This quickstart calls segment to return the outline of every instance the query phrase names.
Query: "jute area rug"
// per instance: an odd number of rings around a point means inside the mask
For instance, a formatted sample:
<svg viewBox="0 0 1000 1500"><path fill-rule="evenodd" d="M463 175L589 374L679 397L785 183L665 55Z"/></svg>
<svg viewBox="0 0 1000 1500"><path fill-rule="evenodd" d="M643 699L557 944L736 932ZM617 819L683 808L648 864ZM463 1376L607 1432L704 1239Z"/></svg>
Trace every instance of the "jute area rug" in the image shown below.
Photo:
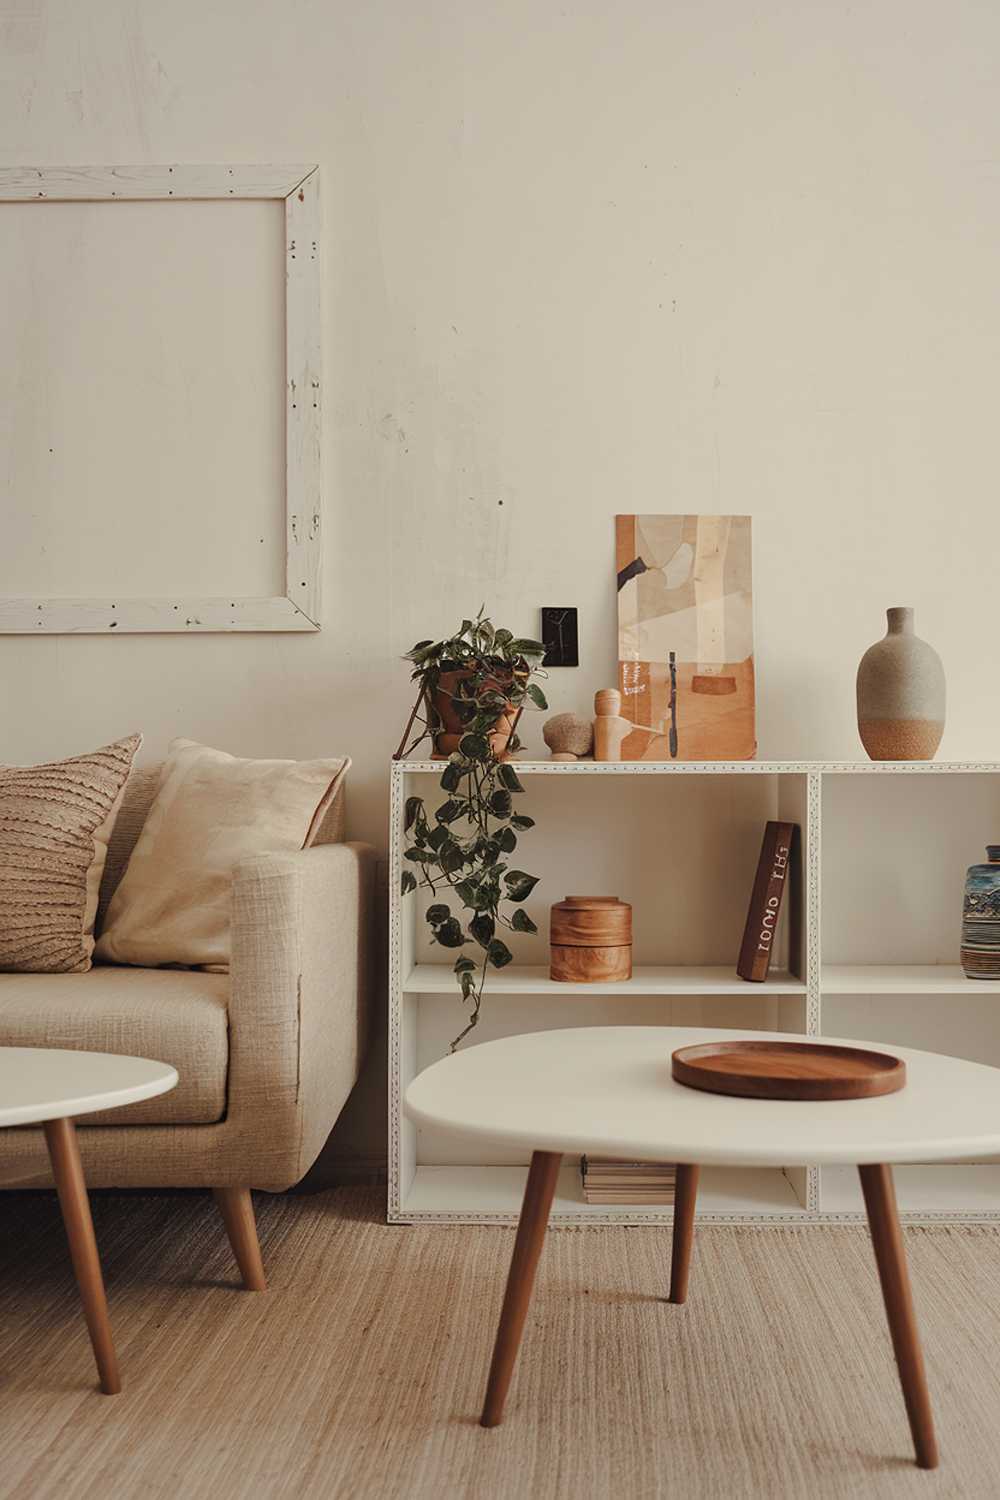
<svg viewBox="0 0 1000 1500"><path fill-rule="evenodd" d="M906 1234L943 1457L935 1474L915 1470L867 1235L858 1228L705 1228L696 1237L690 1297L683 1309L664 1303L670 1238L661 1228L550 1231L506 1422L488 1433L476 1421L513 1232L494 1228L386 1227L378 1192L343 1189L311 1197L257 1197L260 1232L272 1288L265 1296L241 1293L219 1220L207 1195L95 1195L94 1211L126 1390L114 1399L99 1395L53 1196L4 1194L0 1259L0 1494L13 1500L126 1500L130 1497L241 1500L245 1497L399 1497L408 1500L618 1500L785 1497L796 1500L1000 1495L1000 1236L993 1228L911 1229Z"/></svg>

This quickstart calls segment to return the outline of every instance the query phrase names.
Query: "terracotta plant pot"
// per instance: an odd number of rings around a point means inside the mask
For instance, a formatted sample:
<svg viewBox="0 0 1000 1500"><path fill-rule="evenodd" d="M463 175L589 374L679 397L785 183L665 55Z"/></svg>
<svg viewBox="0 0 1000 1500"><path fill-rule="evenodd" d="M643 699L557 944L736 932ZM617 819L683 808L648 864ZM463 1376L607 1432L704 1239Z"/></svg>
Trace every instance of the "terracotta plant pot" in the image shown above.
<svg viewBox="0 0 1000 1500"><path fill-rule="evenodd" d="M460 740L467 731L458 716L452 702L460 683L475 675L470 670L457 670L449 672L442 672L433 696L433 705L441 727L435 734L435 759L446 759L458 749ZM498 720L495 730L490 735L491 748L496 759L505 759L508 754L508 745L516 722L517 712L513 705L508 703L508 709ZM503 694L508 685L497 678L488 678L484 685Z"/></svg>

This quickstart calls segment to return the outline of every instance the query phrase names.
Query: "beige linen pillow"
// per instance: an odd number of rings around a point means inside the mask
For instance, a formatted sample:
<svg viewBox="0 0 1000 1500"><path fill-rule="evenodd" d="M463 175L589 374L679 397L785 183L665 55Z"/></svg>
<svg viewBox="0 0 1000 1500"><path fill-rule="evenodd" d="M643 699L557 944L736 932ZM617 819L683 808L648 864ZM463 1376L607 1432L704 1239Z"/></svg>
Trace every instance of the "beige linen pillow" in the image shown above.
<svg viewBox="0 0 1000 1500"><path fill-rule="evenodd" d="M122 879L111 900L95 954L105 961L152 967L163 965L222 966L229 965L231 896L235 866L253 855L301 850L312 842L351 762L346 757L304 762L241 759L182 738L171 743L158 789Z"/></svg>
<svg viewBox="0 0 1000 1500"><path fill-rule="evenodd" d="M0 970L44 973L83 972L90 969L98 894L110 835L142 735L136 734L89 754L56 763L27 767L0 767Z"/></svg>

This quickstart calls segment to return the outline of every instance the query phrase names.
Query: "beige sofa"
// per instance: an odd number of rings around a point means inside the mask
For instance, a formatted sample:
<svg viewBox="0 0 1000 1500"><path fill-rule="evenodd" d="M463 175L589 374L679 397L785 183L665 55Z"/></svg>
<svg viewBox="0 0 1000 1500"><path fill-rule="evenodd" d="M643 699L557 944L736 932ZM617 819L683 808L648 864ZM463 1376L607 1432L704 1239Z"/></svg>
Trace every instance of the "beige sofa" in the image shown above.
<svg viewBox="0 0 1000 1500"><path fill-rule="evenodd" d="M171 1063L179 1073L178 1087L154 1099L80 1119L77 1133L86 1179L90 1187L211 1187L215 1192L246 1286L264 1288L249 1189L281 1191L295 1184L316 1159L357 1077L364 1050L374 852L364 844L343 843L343 793L327 815L316 845L299 853L254 857L238 868L233 887L231 972L224 974L191 970L96 966L86 974L0 974L0 1045L65 1047L149 1057ZM112 838L101 888L98 927L142 826L157 784L159 767L132 773ZM50 1184L43 1132L31 1127L0 1132L0 1182L20 1187Z"/></svg>

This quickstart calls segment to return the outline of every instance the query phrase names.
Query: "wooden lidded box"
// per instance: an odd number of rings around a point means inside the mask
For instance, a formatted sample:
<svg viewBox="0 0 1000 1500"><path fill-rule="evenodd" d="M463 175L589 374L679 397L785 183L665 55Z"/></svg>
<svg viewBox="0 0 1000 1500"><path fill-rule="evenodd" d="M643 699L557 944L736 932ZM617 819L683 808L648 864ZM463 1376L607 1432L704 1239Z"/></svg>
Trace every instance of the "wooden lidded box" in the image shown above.
<svg viewBox="0 0 1000 1500"><path fill-rule="evenodd" d="M552 906L550 921L550 978L554 981L588 983L627 980L632 974L632 907L617 897L570 896Z"/></svg>

